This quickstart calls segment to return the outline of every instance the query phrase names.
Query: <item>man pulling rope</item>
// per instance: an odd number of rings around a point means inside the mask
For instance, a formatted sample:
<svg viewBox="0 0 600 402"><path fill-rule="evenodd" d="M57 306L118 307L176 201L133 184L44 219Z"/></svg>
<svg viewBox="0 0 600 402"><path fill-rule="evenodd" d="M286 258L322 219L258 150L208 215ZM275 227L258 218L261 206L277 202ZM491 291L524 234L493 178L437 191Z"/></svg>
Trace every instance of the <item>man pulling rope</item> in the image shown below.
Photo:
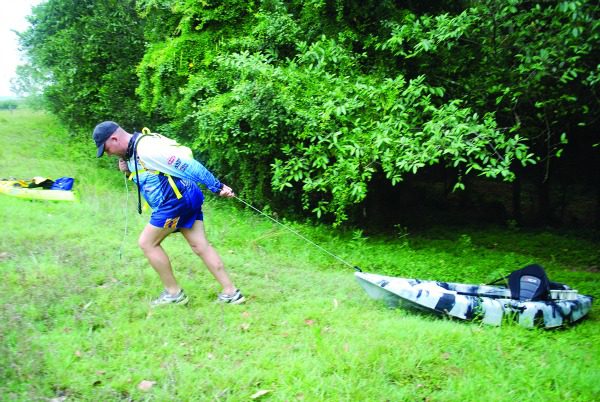
<svg viewBox="0 0 600 402"><path fill-rule="evenodd" d="M204 198L198 184L203 184L211 191L227 198L236 196L229 186L222 183L200 163L193 158L191 150L175 141L158 134L151 133L146 129L141 133L130 134L113 121L106 121L97 125L92 134L97 147L97 156L101 157L104 153L119 157L119 169L130 176L138 187L138 196L142 194L153 211L149 222L143 230L139 238L138 243L144 254L161 279L165 289L151 304L153 307L168 304L184 304L188 302L188 298L175 279L169 257L161 246L162 241L170 234L176 231L181 232L193 251L201 258L223 289L216 300L224 303L239 304L245 300L240 290L235 287L226 271L219 255L206 238L203 220L202 205ZM138 198L138 207L141 213L140 202Z"/></svg>

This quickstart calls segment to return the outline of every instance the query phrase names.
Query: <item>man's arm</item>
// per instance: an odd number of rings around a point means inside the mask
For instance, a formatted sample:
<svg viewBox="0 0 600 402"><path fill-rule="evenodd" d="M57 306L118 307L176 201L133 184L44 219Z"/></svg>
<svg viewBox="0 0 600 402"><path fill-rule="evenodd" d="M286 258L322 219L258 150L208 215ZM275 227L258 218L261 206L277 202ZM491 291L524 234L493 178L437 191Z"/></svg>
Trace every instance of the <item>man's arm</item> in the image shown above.
<svg viewBox="0 0 600 402"><path fill-rule="evenodd" d="M174 145L174 142L168 143L157 137L153 137L143 139L139 142L137 152L143 164L147 169L159 171L172 176L190 180L196 183L202 183L212 192L225 196L230 196L229 193L233 194L232 189L224 185L207 169L199 162L193 159L190 148Z"/></svg>

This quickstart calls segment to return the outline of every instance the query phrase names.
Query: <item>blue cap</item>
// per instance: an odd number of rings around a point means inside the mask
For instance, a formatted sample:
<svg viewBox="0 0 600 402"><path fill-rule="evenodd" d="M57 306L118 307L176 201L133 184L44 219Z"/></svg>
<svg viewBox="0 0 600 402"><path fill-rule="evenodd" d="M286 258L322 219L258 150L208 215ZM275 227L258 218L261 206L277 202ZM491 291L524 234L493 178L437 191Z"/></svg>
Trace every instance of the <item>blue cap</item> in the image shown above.
<svg viewBox="0 0 600 402"><path fill-rule="evenodd" d="M96 126L93 132L93 138L96 144L97 148L97 157L101 157L104 152L104 146L107 139L119 128L118 124L112 121L104 121Z"/></svg>

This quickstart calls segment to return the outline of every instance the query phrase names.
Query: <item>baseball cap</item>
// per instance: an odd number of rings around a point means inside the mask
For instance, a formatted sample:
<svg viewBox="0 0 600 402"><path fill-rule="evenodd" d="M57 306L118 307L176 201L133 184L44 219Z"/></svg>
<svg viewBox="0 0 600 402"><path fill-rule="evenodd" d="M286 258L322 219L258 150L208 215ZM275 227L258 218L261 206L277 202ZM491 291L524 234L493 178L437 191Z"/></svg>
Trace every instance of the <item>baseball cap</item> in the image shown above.
<svg viewBox="0 0 600 402"><path fill-rule="evenodd" d="M93 138L96 144L97 148L97 157L101 157L104 152L104 146L107 139L119 128L118 124L112 121L104 121L96 126L93 132Z"/></svg>

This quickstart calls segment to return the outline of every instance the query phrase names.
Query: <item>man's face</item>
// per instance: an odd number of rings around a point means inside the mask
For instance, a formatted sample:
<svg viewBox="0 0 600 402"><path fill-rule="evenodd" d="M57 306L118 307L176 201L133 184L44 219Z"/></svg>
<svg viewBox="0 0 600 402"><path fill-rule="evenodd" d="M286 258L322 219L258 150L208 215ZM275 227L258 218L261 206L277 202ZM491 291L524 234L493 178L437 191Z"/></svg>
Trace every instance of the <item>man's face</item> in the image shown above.
<svg viewBox="0 0 600 402"><path fill-rule="evenodd" d="M127 150L128 143L124 140L124 136L117 131L110 136L106 141L104 145L104 151L107 155L112 156L125 157Z"/></svg>

